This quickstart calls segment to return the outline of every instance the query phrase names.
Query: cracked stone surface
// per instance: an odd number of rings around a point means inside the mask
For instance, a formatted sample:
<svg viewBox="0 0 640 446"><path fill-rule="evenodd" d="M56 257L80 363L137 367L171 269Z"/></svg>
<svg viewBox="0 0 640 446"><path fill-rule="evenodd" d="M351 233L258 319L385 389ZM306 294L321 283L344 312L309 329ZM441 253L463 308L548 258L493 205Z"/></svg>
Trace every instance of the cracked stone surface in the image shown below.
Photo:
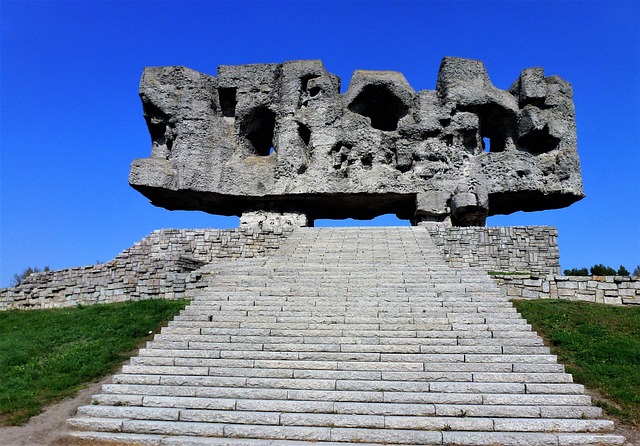
<svg viewBox="0 0 640 446"><path fill-rule="evenodd" d="M172 210L199 210L218 215L240 215L251 212L303 213L310 225L316 218L370 218L391 212L414 223L437 222L461 226L484 225L486 216L565 207L584 197L578 154L571 84L557 76L545 76L543 68L526 68L507 91L492 85L482 61L447 57L442 60L435 89L415 91L400 72L355 70L346 93L340 94L340 78L326 71L321 61L311 60L219 67L216 77L182 67L149 67L144 70L139 90L152 143L151 157L133 161L128 181L155 204Z"/></svg>

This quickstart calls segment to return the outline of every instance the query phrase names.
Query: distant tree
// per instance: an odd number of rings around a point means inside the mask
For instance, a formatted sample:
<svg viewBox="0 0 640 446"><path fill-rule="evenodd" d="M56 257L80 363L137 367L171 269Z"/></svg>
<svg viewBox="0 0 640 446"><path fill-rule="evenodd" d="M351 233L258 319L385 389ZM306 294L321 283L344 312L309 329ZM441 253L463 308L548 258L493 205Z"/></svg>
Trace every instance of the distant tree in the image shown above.
<svg viewBox="0 0 640 446"><path fill-rule="evenodd" d="M618 270L617 273L618 276L629 276L630 274L628 270L622 265L621 265Z"/></svg>
<svg viewBox="0 0 640 446"><path fill-rule="evenodd" d="M612 276L616 275L616 270L610 267L606 266L602 264L599 264L592 266L590 270L592 276Z"/></svg>
<svg viewBox="0 0 640 446"><path fill-rule="evenodd" d="M589 271L585 268L574 268L572 269L568 269L564 270L564 275L567 276L587 276L589 275Z"/></svg>
<svg viewBox="0 0 640 446"><path fill-rule="evenodd" d="M632 275L638 277L640 277L640 265L638 265L634 270Z"/></svg>
<svg viewBox="0 0 640 446"><path fill-rule="evenodd" d="M49 266L45 266L42 270L40 268L36 267L33 268L31 267L26 268L22 273L18 274L14 274L12 284L12 286L17 286L22 284L27 277L34 273L45 272L50 270Z"/></svg>

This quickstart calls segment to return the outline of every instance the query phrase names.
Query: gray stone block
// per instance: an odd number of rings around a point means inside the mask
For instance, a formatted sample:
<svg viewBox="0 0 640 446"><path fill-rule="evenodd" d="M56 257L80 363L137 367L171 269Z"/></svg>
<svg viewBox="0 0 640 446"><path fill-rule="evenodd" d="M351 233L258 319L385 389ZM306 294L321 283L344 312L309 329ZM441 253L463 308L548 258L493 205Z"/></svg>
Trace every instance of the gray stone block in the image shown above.
<svg viewBox="0 0 640 446"><path fill-rule="evenodd" d="M570 419L529 419L525 420L521 419L495 419L494 426L496 431L515 432L610 432L613 428L613 422L608 420L592 420Z"/></svg>
<svg viewBox="0 0 640 446"><path fill-rule="evenodd" d="M331 428L331 441L362 443L360 442L373 442L403 444L420 444L425 446L442 444L442 434L438 432L407 430L393 430L387 429L383 430L367 429Z"/></svg>
<svg viewBox="0 0 640 446"><path fill-rule="evenodd" d="M240 425L227 425L224 429L224 435L228 437L249 438L278 439L313 441L327 441L331 440L331 429L322 427L275 426L262 426Z"/></svg>
<svg viewBox="0 0 640 446"><path fill-rule="evenodd" d="M540 446L556 446L558 443L558 437L554 434L532 433L514 433L492 432L443 432L443 445L468 446L492 446L497 444L515 446L529 446L533 445Z"/></svg>
<svg viewBox="0 0 640 446"><path fill-rule="evenodd" d="M625 444L625 437L617 435L591 434L558 434L558 442L559 446L568 446L591 445L621 445Z"/></svg>

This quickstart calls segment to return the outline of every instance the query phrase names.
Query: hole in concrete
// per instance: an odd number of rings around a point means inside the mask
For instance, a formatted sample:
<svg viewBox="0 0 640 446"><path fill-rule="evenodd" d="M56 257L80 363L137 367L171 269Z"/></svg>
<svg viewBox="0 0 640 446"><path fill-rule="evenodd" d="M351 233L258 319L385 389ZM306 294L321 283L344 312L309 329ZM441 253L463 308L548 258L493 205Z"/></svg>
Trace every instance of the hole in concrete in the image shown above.
<svg viewBox="0 0 640 446"><path fill-rule="evenodd" d="M444 135L443 139L447 146L452 146L453 144L453 135L449 135Z"/></svg>
<svg viewBox="0 0 640 446"><path fill-rule="evenodd" d="M242 132L251 144L257 155L263 156L267 156L275 151L273 140L275 128L275 113L266 107L258 107L247 114L244 118L241 127Z"/></svg>
<svg viewBox="0 0 640 446"><path fill-rule="evenodd" d="M371 169L373 164L373 155L372 153L368 153L361 157L361 163L364 169Z"/></svg>
<svg viewBox="0 0 640 446"><path fill-rule="evenodd" d="M483 151L488 152L503 152L505 149L505 139L502 133L501 129L488 125L481 120L483 127L481 127L481 133L483 145Z"/></svg>
<svg viewBox="0 0 640 446"><path fill-rule="evenodd" d="M235 117L235 110L237 102L236 95L237 88L220 88L218 89L220 105L222 114L225 117Z"/></svg>
<svg viewBox="0 0 640 446"><path fill-rule="evenodd" d="M144 115L152 142L153 152L153 156L169 159L171 150L173 145L173 139L167 134L171 135L171 131L167 132L167 127L168 117L159 108L148 102L144 102Z"/></svg>
<svg viewBox="0 0 640 446"><path fill-rule="evenodd" d="M167 117L159 108L150 103L144 103L144 116L153 143L164 145Z"/></svg>
<svg viewBox="0 0 640 446"><path fill-rule="evenodd" d="M304 144L308 146L310 142L311 130L305 125L301 123L298 123L298 133L300 138L303 142Z"/></svg>
<svg viewBox="0 0 640 446"><path fill-rule="evenodd" d="M306 75L300 79L301 81L301 92L299 102L299 106L303 106L308 104L308 99L317 97L322 91L319 86L313 86L309 87L309 81L321 77L317 75Z"/></svg>
<svg viewBox="0 0 640 446"><path fill-rule="evenodd" d="M318 95L319 94L321 90L320 87L314 87L308 90L309 94L310 97L314 97Z"/></svg>
<svg viewBox="0 0 640 446"><path fill-rule="evenodd" d="M308 84L311 79L315 79L321 76L317 75L308 75L301 78L301 86L303 91L308 91ZM319 92L319 88L317 87L314 88L318 88L318 92Z"/></svg>
<svg viewBox="0 0 640 446"><path fill-rule="evenodd" d="M486 152L501 152L505 150L507 138L511 136L511 129L515 128L515 115L509 110L495 104L486 104L481 106L465 107L461 107L457 110L476 113L479 118L479 129L482 140L482 149Z"/></svg>
<svg viewBox="0 0 640 446"><path fill-rule="evenodd" d="M535 154L550 152L558 147L560 139L549 134L548 126L546 126L540 130L534 130L519 138L518 145L527 151Z"/></svg>
<svg viewBox="0 0 640 446"><path fill-rule="evenodd" d="M490 152L491 150L491 142L490 138L486 137L483 137L482 139L483 151L486 152Z"/></svg>
<svg viewBox="0 0 640 446"><path fill-rule="evenodd" d="M408 113L408 108L396 95L389 91L387 87L383 85L367 85L362 90L348 107L350 111L357 113L370 118L372 127L384 131L392 131L397 129L399 120Z"/></svg>

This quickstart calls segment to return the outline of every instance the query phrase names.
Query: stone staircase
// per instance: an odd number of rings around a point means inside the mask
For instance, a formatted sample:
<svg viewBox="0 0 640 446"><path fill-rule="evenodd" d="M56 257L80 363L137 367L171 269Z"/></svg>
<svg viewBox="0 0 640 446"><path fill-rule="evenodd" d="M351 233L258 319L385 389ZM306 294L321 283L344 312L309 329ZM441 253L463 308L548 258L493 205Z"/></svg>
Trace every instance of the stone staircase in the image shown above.
<svg viewBox="0 0 640 446"><path fill-rule="evenodd" d="M77 416L70 420L77 438L154 445L269 445L342 444L469 445L622 445L625 438L607 433L614 427L610 421L597 419L601 413L557 361L483 270L449 268L423 228L388 228L303 228L295 231L272 257L212 264L204 268L212 283L108 384L89 406L79 407Z"/></svg>

